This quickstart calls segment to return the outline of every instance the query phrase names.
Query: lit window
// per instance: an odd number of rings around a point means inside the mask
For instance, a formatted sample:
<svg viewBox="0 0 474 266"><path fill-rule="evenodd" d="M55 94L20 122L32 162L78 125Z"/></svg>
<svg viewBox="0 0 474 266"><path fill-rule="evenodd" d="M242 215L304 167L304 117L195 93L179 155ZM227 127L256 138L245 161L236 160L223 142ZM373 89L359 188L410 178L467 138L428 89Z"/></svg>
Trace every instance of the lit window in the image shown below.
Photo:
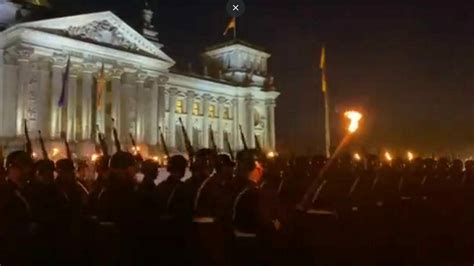
<svg viewBox="0 0 474 266"><path fill-rule="evenodd" d="M229 107L224 107L224 119L230 119L230 111Z"/></svg>
<svg viewBox="0 0 474 266"><path fill-rule="evenodd" d="M184 113L183 105L183 101L181 100L177 100L176 103L176 113Z"/></svg>
<svg viewBox="0 0 474 266"><path fill-rule="evenodd" d="M216 117L216 109L214 105L209 105L209 117Z"/></svg>
<svg viewBox="0 0 474 266"><path fill-rule="evenodd" d="M193 105L193 109L192 114L197 116L198 114L199 116L199 111L200 107L199 109L199 104L198 102L194 102Z"/></svg>

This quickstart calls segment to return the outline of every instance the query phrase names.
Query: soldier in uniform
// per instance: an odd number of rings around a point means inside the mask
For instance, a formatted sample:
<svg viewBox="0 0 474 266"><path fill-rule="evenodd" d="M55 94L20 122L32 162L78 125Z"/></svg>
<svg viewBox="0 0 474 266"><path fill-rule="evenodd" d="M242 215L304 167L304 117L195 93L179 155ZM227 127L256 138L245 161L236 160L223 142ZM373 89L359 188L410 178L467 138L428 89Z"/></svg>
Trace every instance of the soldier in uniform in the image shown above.
<svg viewBox="0 0 474 266"><path fill-rule="evenodd" d="M54 171L55 169L54 162L46 159L43 159L36 162L35 175L26 187L25 192L27 199L30 203L31 211L34 222L38 225L34 241L35 259L36 263L52 263L61 256L64 255L64 252L56 252L64 246L65 229L67 226L67 221L63 220L66 206L58 187L54 181Z"/></svg>
<svg viewBox="0 0 474 266"><path fill-rule="evenodd" d="M110 173L107 182L99 194L98 199L98 215L101 241L105 241L102 245L105 249L101 257L111 259L117 259L124 264L132 264L133 255L136 247L136 234L137 218L142 215L137 194L135 192L135 183L134 178L137 172L137 168L134 156L131 153L120 151L112 156L109 163L110 169Z"/></svg>
<svg viewBox="0 0 474 266"><path fill-rule="evenodd" d="M167 169L169 175L166 180L162 182L156 187L155 198L157 209L156 211L159 216L159 221L157 225L159 238L157 244L157 248L160 252L156 265L185 265L187 252L188 252L185 239L186 233L186 227L190 212L184 188L184 183L180 180L184 177L188 163L186 159L180 155L174 155L168 160ZM180 256L176 254L185 254Z"/></svg>
<svg viewBox="0 0 474 266"><path fill-rule="evenodd" d="M209 176L205 179L195 188L191 188L193 192L192 206L193 210L192 226L193 232L193 246L195 250L197 265L223 265L227 264L227 252L226 245L228 242L226 236L228 231L225 225L227 218L226 214L231 201L229 194L228 184L232 176L232 163L229 158L225 159L221 156L217 158L214 150L205 149L198 151L193 167L193 172L199 176L210 174L215 167L217 170L214 174Z"/></svg>
<svg viewBox="0 0 474 266"><path fill-rule="evenodd" d="M138 239L140 248L138 257L144 262L154 262L159 254L157 254L154 244L158 238L156 226L158 222L158 216L156 210L157 207L154 201L154 196L156 187L155 182L157 178L159 165L155 160L146 160L141 163L141 171L144 177L140 184L138 184L137 189L139 200L139 204L142 211L141 217L137 217L138 221L137 228Z"/></svg>
<svg viewBox="0 0 474 266"><path fill-rule="evenodd" d="M262 194L259 186L263 176L264 170L255 150L244 150L237 154L237 177L242 183L245 179L245 185L241 186L233 202L232 214L232 218L234 230L235 244L232 262L236 265L262 265L266 256L262 256L261 252L264 251L265 244L262 240L267 239L267 235L272 233L276 230L280 230L280 224L278 218L272 216L272 206L269 206Z"/></svg>
<svg viewBox="0 0 474 266"><path fill-rule="evenodd" d="M9 154L6 161L6 183L0 186L0 259L2 263L14 265L22 265L27 263L30 256L30 244L33 227L32 224L32 217L30 205L24 193L24 189L28 181L32 178L34 167L33 161L29 155L23 151L16 151Z"/></svg>

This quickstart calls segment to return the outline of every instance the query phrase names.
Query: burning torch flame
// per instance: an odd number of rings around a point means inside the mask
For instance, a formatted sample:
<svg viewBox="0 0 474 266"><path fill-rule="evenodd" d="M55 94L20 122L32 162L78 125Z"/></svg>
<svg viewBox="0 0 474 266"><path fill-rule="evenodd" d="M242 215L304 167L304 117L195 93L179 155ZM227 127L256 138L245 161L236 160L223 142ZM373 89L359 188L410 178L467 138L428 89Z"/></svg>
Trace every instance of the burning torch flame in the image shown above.
<svg viewBox="0 0 474 266"><path fill-rule="evenodd" d="M59 149L57 148L53 148L52 153L52 155L53 157L59 154Z"/></svg>
<svg viewBox="0 0 474 266"><path fill-rule="evenodd" d="M353 133L358 130L359 124L360 119L361 121L362 115L360 112L355 111L346 111L344 114L344 116L350 120L350 125L349 123L348 131L351 133Z"/></svg>
<svg viewBox="0 0 474 266"><path fill-rule="evenodd" d="M391 155L387 150L384 155L386 160L390 162L391 160L392 162L392 158L393 159Z"/></svg>
<svg viewBox="0 0 474 266"><path fill-rule="evenodd" d="M159 157L157 156L153 156L152 158L155 162L159 162Z"/></svg>
<svg viewBox="0 0 474 266"><path fill-rule="evenodd" d="M414 159L414 156L412 152L408 151L407 154L408 160L411 161Z"/></svg>
<svg viewBox="0 0 474 266"><path fill-rule="evenodd" d="M94 163L98 158L100 156L97 154L92 154L91 159Z"/></svg>
<svg viewBox="0 0 474 266"><path fill-rule="evenodd" d="M276 157L276 156L275 152L271 151L267 153L267 157L271 159L275 157Z"/></svg>
<svg viewBox="0 0 474 266"><path fill-rule="evenodd" d="M360 155L357 153L354 154L354 159L358 161L362 160L361 159Z"/></svg>

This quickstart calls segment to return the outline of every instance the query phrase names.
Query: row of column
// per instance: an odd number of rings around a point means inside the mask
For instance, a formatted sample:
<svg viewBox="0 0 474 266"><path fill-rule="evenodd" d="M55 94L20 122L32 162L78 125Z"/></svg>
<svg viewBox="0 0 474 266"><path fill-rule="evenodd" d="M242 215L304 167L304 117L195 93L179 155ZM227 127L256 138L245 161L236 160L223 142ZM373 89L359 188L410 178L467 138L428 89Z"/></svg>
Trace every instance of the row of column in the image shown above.
<svg viewBox="0 0 474 266"><path fill-rule="evenodd" d="M231 106L233 115L232 120L231 130L233 138L229 140L237 150L243 148L240 136L240 125L242 125L247 141L248 146L255 147L255 141L254 137L255 133L254 126L256 100L251 98L245 100L244 109L241 108L241 99L235 98L231 100ZM176 113L176 107L177 97L179 90L176 88L169 88L168 93L169 110L167 126L169 130L168 140L170 147L176 147L176 124L177 120ZM274 114L275 104L274 100L268 100L265 104L267 116L265 134L266 146L270 149L275 150L275 126L274 122L275 116ZM209 127L210 123L209 112L209 107L212 97L209 93L202 96L202 133L201 145L205 147L210 147L209 138ZM216 144L220 147L224 148L224 114L226 97L217 97L217 113L218 115ZM185 97L186 114L184 123L189 136L192 142L193 130L193 104L197 95L194 91L187 91ZM161 102L158 106L164 106ZM159 125L163 125L161 120Z"/></svg>

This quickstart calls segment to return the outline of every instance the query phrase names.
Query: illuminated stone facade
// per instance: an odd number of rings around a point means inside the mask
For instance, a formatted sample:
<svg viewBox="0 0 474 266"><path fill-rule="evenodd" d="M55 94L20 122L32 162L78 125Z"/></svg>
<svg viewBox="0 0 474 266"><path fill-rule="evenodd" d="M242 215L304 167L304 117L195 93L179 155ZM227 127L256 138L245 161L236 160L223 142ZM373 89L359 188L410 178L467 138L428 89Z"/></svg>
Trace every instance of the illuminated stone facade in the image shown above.
<svg viewBox="0 0 474 266"><path fill-rule="evenodd" d="M243 42L235 41L208 49L203 53L204 75L172 71L175 61L163 52L155 31L149 24L141 35L109 11L96 13L37 21L14 25L0 33L0 48L3 55L0 64L0 142L10 148L21 146L24 141L24 118L27 122L32 139L37 139L37 131L41 130L50 150L60 143L61 132L65 132L77 156L90 156L94 151L96 124L105 134L112 152L112 117L124 147L129 147L131 132L146 154L159 153L159 128L162 129L169 148L172 152L184 152L183 139L178 121L182 118L192 143L196 147L209 147L209 128L212 127L218 148L224 150L224 135L228 135L232 147L236 150L242 148L239 131L241 125L250 147L255 147L255 136L259 139L264 150L275 150L275 101L279 94L273 86L273 78L267 76L267 60L270 55ZM106 82L103 109L96 106L97 79L103 65ZM61 94L68 57L70 61L66 103L62 109L57 104ZM145 18L150 18L149 10L144 10ZM40 150L35 141L35 151Z"/></svg>

